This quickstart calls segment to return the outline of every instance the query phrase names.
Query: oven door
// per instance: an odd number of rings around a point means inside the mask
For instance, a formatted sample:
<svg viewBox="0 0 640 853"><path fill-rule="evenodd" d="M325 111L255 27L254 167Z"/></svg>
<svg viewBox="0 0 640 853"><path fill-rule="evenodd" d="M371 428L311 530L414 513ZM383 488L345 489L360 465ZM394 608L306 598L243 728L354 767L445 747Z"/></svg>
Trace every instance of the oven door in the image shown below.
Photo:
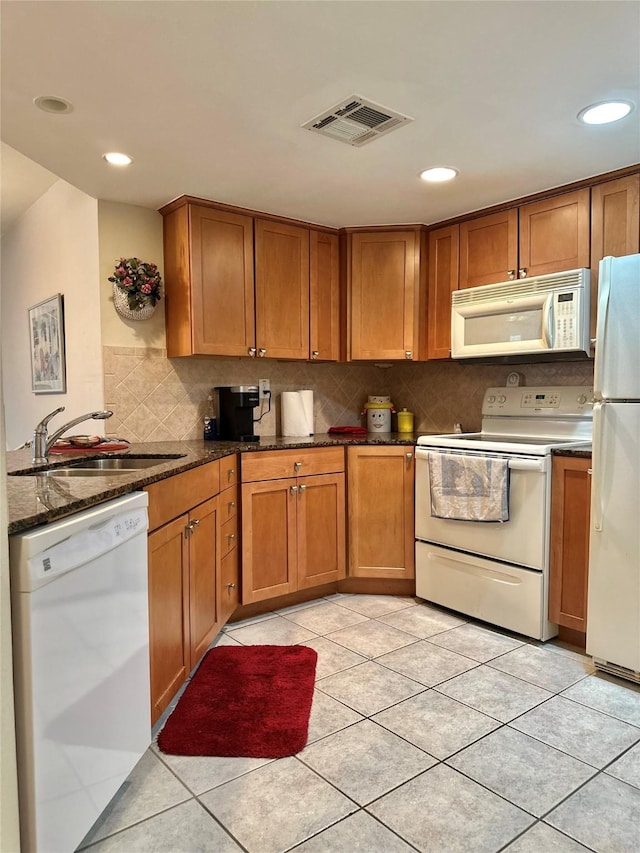
<svg viewBox="0 0 640 853"><path fill-rule="evenodd" d="M549 457L527 457L504 454L509 459L510 477L509 502L509 521L482 523L436 518L431 515L430 485L428 459L429 449L418 447L416 453L415 535L416 539L541 571L548 567L549 489ZM461 455L476 456L498 455L466 451Z"/></svg>

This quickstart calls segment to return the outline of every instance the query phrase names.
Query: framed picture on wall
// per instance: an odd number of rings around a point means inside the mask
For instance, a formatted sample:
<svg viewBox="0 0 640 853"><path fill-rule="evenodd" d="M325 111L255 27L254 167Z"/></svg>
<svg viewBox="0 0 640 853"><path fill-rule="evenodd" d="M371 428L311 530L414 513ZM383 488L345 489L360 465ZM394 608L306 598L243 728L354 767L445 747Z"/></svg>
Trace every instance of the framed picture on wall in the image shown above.
<svg viewBox="0 0 640 853"><path fill-rule="evenodd" d="M31 356L32 390L35 394L53 394L66 392L66 372L64 338L63 294L57 294L28 309Z"/></svg>

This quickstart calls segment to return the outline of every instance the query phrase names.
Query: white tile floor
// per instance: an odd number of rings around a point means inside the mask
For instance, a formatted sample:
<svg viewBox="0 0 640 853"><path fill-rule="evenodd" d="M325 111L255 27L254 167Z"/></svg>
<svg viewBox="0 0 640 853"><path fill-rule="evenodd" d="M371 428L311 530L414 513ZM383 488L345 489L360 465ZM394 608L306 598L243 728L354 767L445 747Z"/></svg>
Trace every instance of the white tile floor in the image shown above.
<svg viewBox="0 0 640 853"><path fill-rule="evenodd" d="M478 624L415 599L383 596L338 595L227 626L219 644L305 643L318 651L317 681L307 747L296 756L278 760L172 757L150 748L79 848L87 851L253 853L352 853L397 853L414 850L436 853L579 853L636 853L640 848L640 689L624 681L595 674L588 658L557 643L540 644Z"/></svg>

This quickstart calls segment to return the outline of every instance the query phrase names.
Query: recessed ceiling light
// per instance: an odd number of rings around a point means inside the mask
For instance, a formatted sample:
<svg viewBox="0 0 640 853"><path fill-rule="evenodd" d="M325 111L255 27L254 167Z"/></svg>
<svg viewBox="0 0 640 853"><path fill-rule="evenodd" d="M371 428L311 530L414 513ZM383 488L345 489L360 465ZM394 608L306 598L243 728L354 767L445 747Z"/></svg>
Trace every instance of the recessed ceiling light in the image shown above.
<svg viewBox="0 0 640 853"><path fill-rule="evenodd" d="M55 96L39 96L34 99L33 102L37 107L44 111L59 114L63 114L72 112L74 108L72 103L65 99Z"/></svg>
<svg viewBox="0 0 640 853"><path fill-rule="evenodd" d="M421 172L419 176L422 180L429 182L443 182L448 181L454 178L458 175L458 171L456 169L449 167L434 167Z"/></svg>
<svg viewBox="0 0 640 853"><path fill-rule="evenodd" d="M617 121L628 115L633 110L633 103L626 101L606 101L593 104L585 108L578 113L578 119L586 124L593 125L605 124Z"/></svg>
<svg viewBox="0 0 640 853"><path fill-rule="evenodd" d="M110 152L103 155L103 159L104 159L109 163L113 165L122 166L126 166L132 164L133 158L126 154L118 152Z"/></svg>

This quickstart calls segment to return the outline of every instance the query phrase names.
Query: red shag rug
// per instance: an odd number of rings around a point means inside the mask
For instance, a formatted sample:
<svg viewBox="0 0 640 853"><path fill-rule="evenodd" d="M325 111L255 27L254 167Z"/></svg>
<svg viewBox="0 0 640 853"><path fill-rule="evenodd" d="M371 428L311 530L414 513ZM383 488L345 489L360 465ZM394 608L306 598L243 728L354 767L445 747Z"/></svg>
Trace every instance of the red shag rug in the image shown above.
<svg viewBox="0 0 640 853"><path fill-rule="evenodd" d="M158 737L158 746L162 752L176 755L277 758L296 754L303 749L307 741L309 719L314 689L317 654L314 649L303 646L256 645L252 646L220 646L208 651Z"/></svg>

